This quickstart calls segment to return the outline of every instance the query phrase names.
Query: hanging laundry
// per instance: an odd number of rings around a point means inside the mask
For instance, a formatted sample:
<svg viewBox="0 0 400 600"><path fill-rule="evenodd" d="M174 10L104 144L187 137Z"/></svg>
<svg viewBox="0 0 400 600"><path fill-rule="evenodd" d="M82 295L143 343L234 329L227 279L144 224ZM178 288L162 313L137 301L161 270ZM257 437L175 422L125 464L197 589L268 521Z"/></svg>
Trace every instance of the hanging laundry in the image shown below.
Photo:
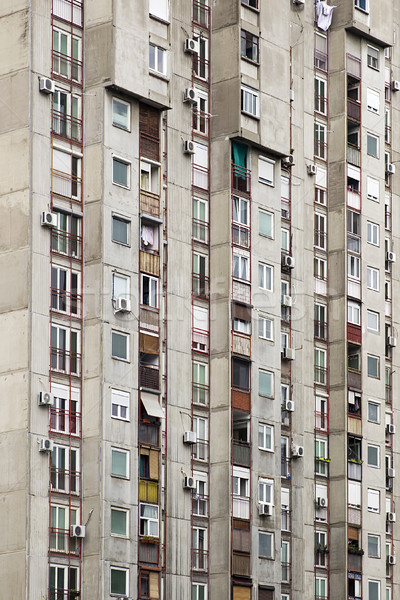
<svg viewBox="0 0 400 600"><path fill-rule="evenodd" d="M319 1L316 6L316 10L317 22L318 28L324 31L327 31L331 24L333 10L337 6L330 6L324 1Z"/></svg>

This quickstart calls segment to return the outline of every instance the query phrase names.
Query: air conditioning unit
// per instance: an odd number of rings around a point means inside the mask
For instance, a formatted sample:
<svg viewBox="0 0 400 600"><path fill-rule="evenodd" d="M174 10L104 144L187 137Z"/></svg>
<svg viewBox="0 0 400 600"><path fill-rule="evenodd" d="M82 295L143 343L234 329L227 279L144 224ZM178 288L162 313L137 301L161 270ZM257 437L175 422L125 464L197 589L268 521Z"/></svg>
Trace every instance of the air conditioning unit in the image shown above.
<svg viewBox="0 0 400 600"><path fill-rule="evenodd" d="M131 312L131 300L123 297L119 297L115 299L115 311L118 312Z"/></svg>
<svg viewBox="0 0 400 600"><path fill-rule="evenodd" d="M396 563L396 559L395 555L388 555L387 558L387 563L390 565L395 565Z"/></svg>
<svg viewBox="0 0 400 600"><path fill-rule="evenodd" d="M45 77L40 77L39 82L39 88L40 92L47 94L53 94L55 90L55 86L54 82L50 79Z"/></svg>
<svg viewBox="0 0 400 600"><path fill-rule="evenodd" d="M295 265L295 261L292 255L283 254L281 262L282 262L282 266L289 269L293 269Z"/></svg>
<svg viewBox="0 0 400 600"><path fill-rule="evenodd" d="M194 478L192 477L184 477L183 486L184 489L191 490L196 490L196 482Z"/></svg>
<svg viewBox="0 0 400 600"><path fill-rule="evenodd" d="M295 404L294 401L290 400L286 400L283 405L284 410L285 410L289 412L294 412L295 408Z"/></svg>
<svg viewBox="0 0 400 600"><path fill-rule="evenodd" d="M388 522L393 523L397 522L396 521L396 513L392 512L387 512L386 514L386 518Z"/></svg>
<svg viewBox="0 0 400 600"><path fill-rule="evenodd" d="M322 497L318 497L316 501L316 503L317 507L322 508L326 508L327 506L327 499Z"/></svg>
<svg viewBox="0 0 400 600"><path fill-rule="evenodd" d="M290 89L290 102L293 102L295 98L295 94L293 89Z"/></svg>
<svg viewBox="0 0 400 600"><path fill-rule="evenodd" d="M294 360L295 358L295 350L294 348L286 347L282 349L282 358L288 360Z"/></svg>
<svg viewBox="0 0 400 600"><path fill-rule="evenodd" d="M42 226L51 227L57 227L58 221L57 214L45 211L41 213L41 224Z"/></svg>
<svg viewBox="0 0 400 600"><path fill-rule="evenodd" d="M304 455L304 447L302 446L297 446L297 445L292 448L292 453L291 451L292 458L296 458L303 457Z"/></svg>
<svg viewBox="0 0 400 600"><path fill-rule="evenodd" d="M40 444L39 451L42 452L50 452L53 450L54 446L54 442L51 440L47 438L45 438L40 440Z"/></svg>
<svg viewBox="0 0 400 600"><path fill-rule="evenodd" d="M38 405L41 406L49 405L53 405L54 397L50 392L40 392L38 398Z"/></svg>
<svg viewBox="0 0 400 600"><path fill-rule="evenodd" d="M288 307L292 307L293 302L292 301L292 297L288 295L283 294L281 298L281 304L284 306Z"/></svg>
<svg viewBox="0 0 400 600"><path fill-rule="evenodd" d="M262 516L272 516L273 510L273 506L270 504L268 504L260 503L258 507L259 515Z"/></svg>
<svg viewBox="0 0 400 600"><path fill-rule="evenodd" d="M198 41L191 38L186 38L184 44L184 52L192 54L198 54L199 52L199 43Z"/></svg>
<svg viewBox="0 0 400 600"><path fill-rule="evenodd" d="M395 469L390 467L388 467L387 472L387 477L391 479L395 478Z"/></svg>
<svg viewBox="0 0 400 600"><path fill-rule="evenodd" d="M390 347L396 347L397 345L397 338L393 336L388 336L387 339L387 345Z"/></svg>
<svg viewBox="0 0 400 600"><path fill-rule="evenodd" d="M392 263L396 262L396 254L393 252L389 251L387 252L386 253L386 259L388 262L392 262Z"/></svg>
<svg viewBox="0 0 400 600"><path fill-rule="evenodd" d="M185 154L195 154L195 143L191 140L185 140L184 142L184 146L183 150Z"/></svg>
<svg viewBox="0 0 400 600"><path fill-rule="evenodd" d="M395 164L391 163L388 163L386 166L386 173L389 174L395 174L396 170L396 168Z"/></svg>
<svg viewBox="0 0 400 600"><path fill-rule="evenodd" d="M309 175L313 175L313 176L317 174L317 165L313 163L307 165L307 171Z"/></svg>
<svg viewBox="0 0 400 600"><path fill-rule="evenodd" d="M391 85L392 91L399 91L400 89L400 81L396 80L393 80Z"/></svg>
<svg viewBox="0 0 400 600"><path fill-rule="evenodd" d="M77 524L79 525L72 525L70 528L70 537L84 538L85 537L85 533L86 527L83 525Z"/></svg>
<svg viewBox="0 0 400 600"><path fill-rule="evenodd" d="M394 435L396 432L396 428L394 424L389 424L391 423L387 424L386 429L387 433L390 434Z"/></svg>
<svg viewBox="0 0 400 600"><path fill-rule="evenodd" d="M282 165L287 168L294 166L294 158L292 154L290 154L282 159Z"/></svg>
<svg viewBox="0 0 400 600"><path fill-rule="evenodd" d="M183 442L186 444L195 444L197 441L197 436L196 432L190 431L185 431L184 434L183 438Z"/></svg>
<svg viewBox="0 0 400 600"><path fill-rule="evenodd" d="M195 103L197 100L198 96L196 90L193 88L186 88L184 92L184 97L183 101L186 102Z"/></svg>

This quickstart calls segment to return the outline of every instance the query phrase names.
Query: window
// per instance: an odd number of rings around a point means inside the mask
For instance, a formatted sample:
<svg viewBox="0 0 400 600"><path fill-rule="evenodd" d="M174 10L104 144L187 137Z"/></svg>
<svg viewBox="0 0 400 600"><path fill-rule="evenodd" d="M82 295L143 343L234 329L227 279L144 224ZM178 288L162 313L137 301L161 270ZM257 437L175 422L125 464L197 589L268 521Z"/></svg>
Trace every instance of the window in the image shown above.
<svg viewBox="0 0 400 600"><path fill-rule="evenodd" d="M192 583L192 600L207 600L207 585L203 583Z"/></svg>
<svg viewBox="0 0 400 600"><path fill-rule="evenodd" d="M79 491L79 451L78 449L56 444L51 453L51 466L50 470L51 474L51 487L52 491L64 492L77 494Z"/></svg>
<svg viewBox="0 0 400 600"><path fill-rule="evenodd" d="M259 287L267 291L273 291L273 267L269 265L263 263L259 263L258 267L259 283Z"/></svg>
<svg viewBox="0 0 400 600"><path fill-rule="evenodd" d="M326 259L318 258L320 257L315 257L314 260L314 277L323 281L327 279L327 263Z"/></svg>
<svg viewBox="0 0 400 600"><path fill-rule="evenodd" d="M118 359L128 361L129 359L129 336L130 335L115 331L112 331L112 357Z"/></svg>
<svg viewBox="0 0 400 600"><path fill-rule="evenodd" d="M125 298L129 297L129 287L130 281L129 277L120 274L114 273L112 275L112 288L113 292L112 295L114 299L121 298Z"/></svg>
<svg viewBox="0 0 400 600"><path fill-rule="evenodd" d="M368 600L380 600L380 582L375 580L368 580Z"/></svg>
<svg viewBox="0 0 400 600"><path fill-rule="evenodd" d="M233 469L232 492L233 496L233 517L249 519L250 515L250 506L249 502L250 488L250 473L249 469L234 466Z"/></svg>
<svg viewBox="0 0 400 600"><path fill-rule="evenodd" d="M348 480L348 503L351 507L361 508L361 483L358 481L352 481Z"/></svg>
<svg viewBox="0 0 400 600"><path fill-rule="evenodd" d="M158 279L147 275L142 274L141 297L141 304L147 306L154 308L158 308Z"/></svg>
<svg viewBox="0 0 400 600"><path fill-rule="evenodd" d="M328 588L327 583L327 578L323 577L316 577L315 580L315 598L318 600L324 600L328 598L327 591Z"/></svg>
<svg viewBox="0 0 400 600"><path fill-rule="evenodd" d="M53 95L52 118L52 129L55 134L65 138L77 140L81 140L82 130L80 117L81 107L80 97L73 95L62 90L55 90Z"/></svg>
<svg viewBox="0 0 400 600"><path fill-rule="evenodd" d="M53 62L52 67L53 73L58 75L67 79L71 79L75 81L81 81L82 74L80 60L81 62L81 42L79 38L71 36L69 33L53 28Z"/></svg>
<svg viewBox="0 0 400 600"><path fill-rule="evenodd" d="M242 0L242 4L249 6L256 9L258 8L258 0Z"/></svg>
<svg viewBox="0 0 400 600"><path fill-rule="evenodd" d="M374 268L368 267L367 268L367 287L372 290L379 291L379 270Z"/></svg>
<svg viewBox="0 0 400 600"><path fill-rule="evenodd" d="M149 192L156 195L159 195L160 185L160 166L158 163L142 160L140 162L140 188L145 191Z"/></svg>
<svg viewBox="0 0 400 600"><path fill-rule="evenodd" d="M380 509L380 491L374 489L368 488L367 493L367 497L368 511L379 513Z"/></svg>
<svg viewBox="0 0 400 600"><path fill-rule="evenodd" d="M348 277L351 278L360 280L360 258L351 254L348 254Z"/></svg>
<svg viewBox="0 0 400 600"><path fill-rule="evenodd" d="M367 176L367 195L368 199L378 202L379 202L379 195L380 189L379 181L369 176Z"/></svg>
<svg viewBox="0 0 400 600"><path fill-rule="evenodd" d="M201 134L208 134L209 118L209 110L208 108L209 104L208 95L206 92L196 89L196 96L195 101L193 104L193 130Z"/></svg>
<svg viewBox="0 0 400 600"><path fill-rule="evenodd" d="M207 516L208 512L207 506L208 496L208 490L207 473L200 471L194 471L193 476L196 482L196 492L193 496L193 515L200 516Z"/></svg>
<svg viewBox="0 0 400 600"><path fill-rule="evenodd" d="M130 221L118 216L112 215L112 241L118 243L126 245L130 244L129 243L129 239Z"/></svg>
<svg viewBox="0 0 400 600"><path fill-rule="evenodd" d="M111 508L111 535L127 536L128 528L128 511L125 509L115 508Z"/></svg>
<svg viewBox="0 0 400 600"><path fill-rule="evenodd" d="M208 203L204 200L196 198L193 198L193 238L201 242L208 242Z"/></svg>
<svg viewBox="0 0 400 600"><path fill-rule="evenodd" d="M208 364L194 361L193 364L193 403L201 404L205 405L208 404Z"/></svg>
<svg viewBox="0 0 400 600"><path fill-rule="evenodd" d="M321 160L326 160L327 136L327 130L326 125L319 123L315 123L315 148L314 152L316 157L323 159Z"/></svg>
<svg viewBox="0 0 400 600"><path fill-rule="evenodd" d="M250 368L250 364L246 361L238 359L232 359L232 383L233 387L241 389L248 391L249 390Z"/></svg>
<svg viewBox="0 0 400 600"><path fill-rule="evenodd" d="M379 332L379 313L375 312L376 311L367 310L367 326L368 330L372 331Z"/></svg>
<svg viewBox="0 0 400 600"><path fill-rule="evenodd" d="M316 558L315 562L316 566L325 567L327 566L326 551L328 547L327 544L327 531L316 531L315 536Z"/></svg>
<svg viewBox="0 0 400 600"><path fill-rule="evenodd" d="M327 440L317 439L315 441L315 472L317 475L326 476L328 473L328 465L327 458L328 458L327 454L328 450L327 445Z"/></svg>
<svg viewBox="0 0 400 600"><path fill-rule="evenodd" d="M290 457L289 456L289 438L286 436L281 436L281 476L286 478L290 477L289 464Z"/></svg>
<svg viewBox="0 0 400 600"><path fill-rule="evenodd" d="M196 527L192 527L192 568L198 570L206 571L207 565L207 529Z"/></svg>
<svg viewBox="0 0 400 600"><path fill-rule="evenodd" d="M379 225L369 221L367 221L367 242L374 245L379 246Z"/></svg>
<svg viewBox="0 0 400 600"><path fill-rule="evenodd" d="M356 325L360 326L360 304L356 302L348 300L348 315L347 322Z"/></svg>
<svg viewBox="0 0 400 600"><path fill-rule="evenodd" d="M273 385L274 383L273 373L268 371L264 371L260 369L259 372L259 394L263 396L273 397L274 393Z"/></svg>
<svg viewBox="0 0 400 600"><path fill-rule="evenodd" d="M148 252L154 253L158 252L159 248L159 224L152 222L149 218L149 220L142 216L141 223L141 236L141 250Z"/></svg>
<svg viewBox="0 0 400 600"><path fill-rule="evenodd" d="M208 419L197 416L194 416L192 420L192 430L196 435L197 439L197 443L193 445L193 458L199 461L203 461L207 460L208 456Z"/></svg>
<svg viewBox="0 0 400 600"><path fill-rule="evenodd" d="M379 423L380 419L380 404L369 400L368 403L368 421L375 423Z"/></svg>
<svg viewBox="0 0 400 600"><path fill-rule="evenodd" d="M164 21L168 21L169 11L169 4L168 0L149 0L149 14L154 17L158 18Z"/></svg>
<svg viewBox="0 0 400 600"><path fill-rule="evenodd" d="M166 75L167 70L166 59L166 51L162 48L153 44L149 44L149 69L158 73L162 75Z"/></svg>
<svg viewBox="0 0 400 600"><path fill-rule="evenodd" d="M252 88L242 85L241 88L241 108L242 112L254 117L259 118L259 92Z"/></svg>
<svg viewBox="0 0 400 600"><path fill-rule="evenodd" d="M367 154L376 158L379 158L379 138L371 133L367 133Z"/></svg>
<svg viewBox="0 0 400 600"><path fill-rule="evenodd" d="M209 185L208 178L208 167L209 161L208 154L209 150L207 145L201 144L197 142L194 142L195 149L195 153L192 158L193 174L193 180L192 182L195 187L205 190L207 190ZM246 179L240 178L239 175L240 182L246 186ZM240 174L243 175L243 170Z"/></svg>
<svg viewBox="0 0 400 600"><path fill-rule="evenodd" d="M73 258L81 258L82 254L81 218L73 214L68 214L58 211L54 211L57 216L57 228L53 228L51 238L53 251L60 254L66 255ZM74 188L76 181L71 183Z"/></svg>
<svg viewBox="0 0 400 600"><path fill-rule="evenodd" d="M281 545L281 553L282 577L282 582L288 582L290 578L290 542L282 540Z"/></svg>
<svg viewBox="0 0 400 600"><path fill-rule="evenodd" d="M376 70L379 70L379 51L378 49L368 45L367 48L367 61L368 67L372 68Z"/></svg>
<svg viewBox="0 0 400 600"><path fill-rule="evenodd" d="M315 352L315 382L321 384L325 385L327 382L327 363L326 359L327 357L326 350L321 349L316 347Z"/></svg>
<svg viewBox="0 0 400 600"><path fill-rule="evenodd" d="M369 88L367 88L367 106L368 110L377 114L379 114L379 103L380 99L379 96L379 92L373 90Z"/></svg>
<svg viewBox="0 0 400 600"><path fill-rule="evenodd" d="M233 199L233 209L232 220L237 223L247 226L249 225L249 201L244 199L240 197L234 196Z"/></svg>
<svg viewBox="0 0 400 600"><path fill-rule="evenodd" d="M70 314L77 315L80 308L81 301L80 286L80 273L72 271L69 269L52 266L52 308L56 311Z"/></svg>
<svg viewBox="0 0 400 600"><path fill-rule="evenodd" d="M281 250L285 252L289 252L290 250L290 234L289 230L285 228L281 228Z"/></svg>
<svg viewBox="0 0 400 600"><path fill-rule="evenodd" d="M272 451L274 450L274 431L273 426L268 425L264 424L259 424L258 433L258 447L263 450Z"/></svg>
<svg viewBox="0 0 400 600"><path fill-rule="evenodd" d="M246 281L249 281L249 260L248 256L241 255L243 254L233 253L233 277L239 279Z"/></svg>
<svg viewBox="0 0 400 600"><path fill-rule="evenodd" d="M273 533L266 532L262 531L259 531L259 558L267 558L274 559L274 537Z"/></svg>
<svg viewBox="0 0 400 600"><path fill-rule="evenodd" d="M371 445L367 445L367 460L368 466L376 467L379 468L379 450L380 450L379 446Z"/></svg>
<svg viewBox="0 0 400 600"><path fill-rule="evenodd" d="M110 582L111 582L110 591L111 594L119 594L125 596L129 595L129 569L112 566L111 565Z"/></svg>
<svg viewBox="0 0 400 600"><path fill-rule="evenodd" d="M158 538L159 536L159 507L155 505L140 503L140 535Z"/></svg>
<svg viewBox="0 0 400 600"><path fill-rule="evenodd" d="M316 423L316 428L322 431L327 431L328 427L328 397L320 395L316 395L315 401Z"/></svg>
<svg viewBox="0 0 400 600"><path fill-rule="evenodd" d="M122 100L116 98L112 98L112 124L117 127L129 131L130 129L130 104Z"/></svg>
<svg viewBox="0 0 400 600"><path fill-rule="evenodd" d="M314 243L315 247L322 250L326 250L326 239L327 241L326 231L327 227L326 216L320 213L314 213Z"/></svg>
<svg viewBox="0 0 400 600"><path fill-rule="evenodd" d="M251 322L247 321L241 319L235 318L233 320L233 330L236 332L242 333L248 335L251 333Z"/></svg>
<svg viewBox="0 0 400 600"><path fill-rule="evenodd" d="M129 421L129 411L130 393L114 389L111 389L111 413L113 418Z"/></svg>
<svg viewBox="0 0 400 600"><path fill-rule="evenodd" d="M57 325L51 325L51 370L69 374L77 375L80 371L80 332L75 330Z"/></svg>
<svg viewBox="0 0 400 600"><path fill-rule="evenodd" d="M80 391L78 388L52 383L51 390L54 396L54 400L50 410L50 427L52 431L56 431L62 433L69 433L72 435L78 435L80 428Z"/></svg>
<svg viewBox="0 0 400 600"><path fill-rule="evenodd" d="M290 531L290 490L285 488L281 488L281 529L284 531Z"/></svg>
<svg viewBox="0 0 400 600"><path fill-rule="evenodd" d="M122 449L112 448L111 453L112 462L111 467L111 475L118 477L129 478L129 452Z"/></svg>
<svg viewBox="0 0 400 600"><path fill-rule="evenodd" d="M281 332L281 351L282 353L284 349L290 347L289 344L289 334L286 332Z"/></svg>
<svg viewBox="0 0 400 600"><path fill-rule="evenodd" d="M55 600L59 598L66 598L71 597L69 592L72 590L79 590L79 572L77 567L72 567L50 564L50 574L49 581L50 593L49 597L51 600Z"/></svg>
<svg viewBox="0 0 400 600"><path fill-rule="evenodd" d="M258 156L258 178L259 182L267 185L274 186L274 171L275 161L274 161L262 156Z"/></svg>
<svg viewBox="0 0 400 600"><path fill-rule="evenodd" d="M274 500L274 491L273 480L266 479L260 478L258 484L258 500L260 504L273 506Z"/></svg>
<svg viewBox="0 0 400 600"><path fill-rule="evenodd" d="M258 62L259 58L259 38L247 31L241 29L241 57L246 58L254 62Z"/></svg>
<svg viewBox="0 0 400 600"><path fill-rule="evenodd" d="M367 355L367 368L368 376L376 378L380 378L380 360L378 356L371 355Z"/></svg>
<svg viewBox="0 0 400 600"><path fill-rule="evenodd" d="M327 113L327 83L325 79L315 78L315 110L320 113L324 115Z"/></svg>
<svg viewBox="0 0 400 600"><path fill-rule="evenodd" d="M355 7L365 12L369 12L369 9L368 0L355 0Z"/></svg>
<svg viewBox="0 0 400 600"><path fill-rule="evenodd" d="M198 54L193 56L193 70L197 78L207 81L209 76L209 60L208 62L209 54L209 40L205 36L199 35L201 36L193 36L198 41L199 45L199 50ZM194 4L194 12L196 12L196 9L200 9L201 4L197 2L197 6ZM206 16L206 13L203 14Z"/></svg>
<svg viewBox="0 0 400 600"><path fill-rule="evenodd" d="M380 556L380 536L369 534L368 535L368 556L371 557L379 558Z"/></svg>
<svg viewBox="0 0 400 600"><path fill-rule="evenodd" d="M267 237L273 239L274 230L274 219L273 214L259 209L259 234Z"/></svg>
<svg viewBox="0 0 400 600"><path fill-rule="evenodd" d="M113 165L112 180L114 184L127 188L131 187L130 186L130 164L120 159L113 157L112 161Z"/></svg>
<svg viewBox="0 0 400 600"><path fill-rule="evenodd" d="M360 214L350 210L348 210L347 213L347 229L348 233L350 233L354 235L359 236L361 235L361 227Z"/></svg>
<svg viewBox="0 0 400 600"><path fill-rule="evenodd" d="M68 541L70 525L74 525L77 524L77 509L71 508L71 509L67 506L60 506L51 504L50 545L51 550L64 553L73 552L75 549L72 543L70 548L68 548Z"/></svg>
<svg viewBox="0 0 400 600"><path fill-rule="evenodd" d="M272 319L265 317L261 317L260 315L259 320L259 337L265 339L272 341L273 341L273 323Z"/></svg>

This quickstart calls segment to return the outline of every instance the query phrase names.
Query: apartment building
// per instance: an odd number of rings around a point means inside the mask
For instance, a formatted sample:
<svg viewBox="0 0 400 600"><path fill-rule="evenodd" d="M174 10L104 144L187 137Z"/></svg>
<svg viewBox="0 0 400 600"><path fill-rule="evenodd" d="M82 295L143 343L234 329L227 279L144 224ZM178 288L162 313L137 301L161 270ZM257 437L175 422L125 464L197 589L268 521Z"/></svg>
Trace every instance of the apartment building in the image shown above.
<svg viewBox="0 0 400 600"><path fill-rule="evenodd" d="M1 447L0 478L0 598L18 600L176 600L395 600L399 595L399 526L395 519L399 492L398 331L399 182L400 70L398 0L340 0L335 7L309 0L3 0L0 9L0 146L2 155L0 185L0 331Z"/></svg>

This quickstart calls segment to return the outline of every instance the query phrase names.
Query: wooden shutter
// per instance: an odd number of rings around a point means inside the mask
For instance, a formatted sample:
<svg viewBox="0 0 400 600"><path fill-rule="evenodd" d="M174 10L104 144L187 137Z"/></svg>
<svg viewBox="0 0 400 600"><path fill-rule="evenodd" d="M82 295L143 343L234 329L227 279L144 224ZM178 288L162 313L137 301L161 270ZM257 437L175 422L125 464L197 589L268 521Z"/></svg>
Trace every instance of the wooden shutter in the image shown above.
<svg viewBox="0 0 400 600"><path fill-rule="evenodd" d="M268 589L259 587L258 594L258 600L274 600L274 590L272 589Z"/></svg>
<svg viewBox="0 0 400 600"><path fill-rule="evenodd" d="M243 305L241 304L233 303L232 308L232 317L235 318L246 321L251 321L251 307L249 306Z"/></svg>
<svg viewBox="0 0 400 600"><path fill-rule="evenodd" d="M159 355L159 337L157 336L146 335L141 333L139 337L140 352L147 354L155 355Z"/></svg>
<svg viewBox="0 0 400 600"><path fill-rule="evenodd" d="M149 578L150 596L151 598L156 600L159 599L159 576L157 572L153 572L149 574Z"/></svg>
<svg viewBox="0 0 400 600"><path fill-rule="evenodd" d="M141 104L139 110L139 121L140 143L140 153L142 157L146 157L157 162L159 161L159 149L160 127L160 112L156 109L147 105Z"/></svg>
<svg viewBox="0 0 400 600"><path fill-rule="evenodd" d="M251 588L233 585L233 600L251 600Z"/></svg>
<svg viewBox="0 0 400 600"><path fill-rule="evenodd" d="M150 450L149 467L149 473L150 479L157 480L159 479L159 452L156 450Z"/></svg>

